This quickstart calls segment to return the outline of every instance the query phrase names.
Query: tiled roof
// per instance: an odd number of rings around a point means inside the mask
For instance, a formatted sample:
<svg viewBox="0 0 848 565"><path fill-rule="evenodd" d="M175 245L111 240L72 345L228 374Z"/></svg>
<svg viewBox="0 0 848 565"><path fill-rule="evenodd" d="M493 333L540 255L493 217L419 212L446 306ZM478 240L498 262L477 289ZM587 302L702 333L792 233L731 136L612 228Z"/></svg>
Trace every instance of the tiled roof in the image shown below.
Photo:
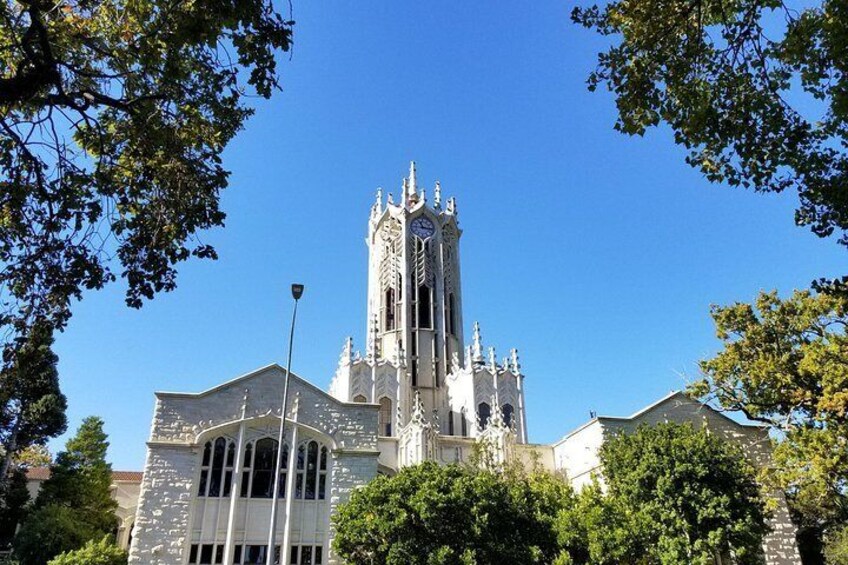
<svg viewBox="0 0 848 565"><path fill-rule="evenodd" d="M113 471L112 476L112 482L141 482L143 473L139 471ZM49 467L33 467L28 469L26 474L28 480L35 480L42 481L47 480L50 476L50 471Z"/></svg>
<svg viewBox="0 0 848 565"><path fill-rule="evenodd" d="M113 471L112 476L112 481L137 482L141 482L143 474L141 471Z"/></svg>
<svg viewBox="0 0 848 565"><path fill-rule="evenodd" d="M50 471L49 467L35 467L31 468L28 468L26 474L28 480L47 480L50 475Z"/></svg>

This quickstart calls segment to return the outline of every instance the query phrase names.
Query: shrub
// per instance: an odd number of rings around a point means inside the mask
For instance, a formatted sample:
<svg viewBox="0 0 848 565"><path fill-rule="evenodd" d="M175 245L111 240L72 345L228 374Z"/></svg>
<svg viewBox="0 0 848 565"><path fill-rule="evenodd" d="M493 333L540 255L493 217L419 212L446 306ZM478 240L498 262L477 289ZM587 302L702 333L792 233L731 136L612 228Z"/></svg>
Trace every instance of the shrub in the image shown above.
<svg viewBox="0 0 848 565"><path fill-rule="evenodd" d="M115 545L111 536L105 536L99 541L90 540L84 546L79 549L63 553L50 561L47 565L126 565L128 558L127 553Z"/></svg>

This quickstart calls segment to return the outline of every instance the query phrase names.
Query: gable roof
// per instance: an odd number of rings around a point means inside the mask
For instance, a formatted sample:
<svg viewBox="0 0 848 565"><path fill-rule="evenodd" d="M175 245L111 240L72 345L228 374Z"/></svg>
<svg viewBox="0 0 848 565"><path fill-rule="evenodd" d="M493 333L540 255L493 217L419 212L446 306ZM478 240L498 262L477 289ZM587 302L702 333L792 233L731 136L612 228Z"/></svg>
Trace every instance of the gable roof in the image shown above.
<svg viewBox="0 0 848 565"><path fill-rule="evenodd" d="M558 441L553 444L558 445L562 443L567 439L590 425L597 422L602 423L605 421L616 421L623 422L635 420L662 406L675 399L689 403L698 405L725 419L735 425L744 428L763 429L767 427L763 424L751 423L742 423L735 420L723 412L718 410L707 404L690 397L680 390L674 390L663 397L627 417L607 416L597 416L586 422L565 435Z"/></svg>
<svg viewBox="0 0 848 565"><path fill-rule="evenodd" d="M287 371L277 363L273 363L249 372L224 382L211 388L196 393L186 392L178 392L158 391L154 393L156 397L187 398L200 398L231 387L269 371L276 371L283 375ZM295 372L290 372L291 379L295 380L306 387L311 389L316 393L336 403L345 405L353 403L340 400L302 377L298 376ZM379 408L379 405L371 403L356 403L357 406L375 407Z"/></svg>

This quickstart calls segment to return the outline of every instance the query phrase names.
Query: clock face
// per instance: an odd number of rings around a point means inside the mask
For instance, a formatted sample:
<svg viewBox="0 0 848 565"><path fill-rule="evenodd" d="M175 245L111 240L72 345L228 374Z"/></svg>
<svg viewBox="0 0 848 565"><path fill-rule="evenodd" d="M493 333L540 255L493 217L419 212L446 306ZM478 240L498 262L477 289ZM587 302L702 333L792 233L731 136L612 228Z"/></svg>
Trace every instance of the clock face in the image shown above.
<svg viewBox="0 0 848 565"><path fill-rule="evenodd" d="M414 234L422 239L426 239L432 236L435 231L435 227L431 220L422 216L414 219L411 223L410 228L413 234Z"/></svg>

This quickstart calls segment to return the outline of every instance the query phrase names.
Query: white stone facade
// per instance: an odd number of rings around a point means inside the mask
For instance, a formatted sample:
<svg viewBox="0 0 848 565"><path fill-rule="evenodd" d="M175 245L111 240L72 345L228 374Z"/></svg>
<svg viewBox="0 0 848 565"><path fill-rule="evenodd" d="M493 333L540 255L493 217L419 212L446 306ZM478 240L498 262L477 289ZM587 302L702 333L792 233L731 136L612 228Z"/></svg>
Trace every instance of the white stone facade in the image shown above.
<svg viewBox="0 0 848 565"><path fill-rule="evenodd" d="M173 565L195 562L228 563L255 562L267 546L273 478L284 374L283 368L274 364L199 394L158 393L130 555L130 564ZM349 496L351 490L377 475L377 405L344 403L292 374L286 415L288 452L276 539L282 547L309 547L311 563L329 562L329 517L335 507ZM309 461L311 445L316 446L316 465ZM260 446L272 445L273 450L260 457ZM216 452L216 443L223 443L224 448ZM211 444L210 454L206 456L207 444Z"/></svg>
<svg viewBox="0 0 848 565"><path fill-rule="evenodd" d="M352 491L381 473L392 474L402 467L431 459L447 463L467 461L477 442L485 442L495 466L510 458L538 462L548 469L564 471L576 486L585 485L598 470L597 451L609 431L632 429L640 423L666 420L704 422L740 444L761 464L768 460L767 435L760 429L740 425L677 394L629 418L596 418L552 446L528 444L523 379L516 349L499 362L493 348L484 349L479 324L474 324L470 346L464 345L459 252L460 235L455 199L448 199L443 207L438 181L429 204L412 164L398 203L378 192L368 225L369 256L366 354L353 351L353 339L347 338L328 394L292 373L286 416L287 425L276 539L281 551L279 563L302 565L332 564L330 516ZM157 565L266 563L276 442L280 424L284 370L273 364L199 394L158 392L130 552L130 563ZM768 541L769 565L799 563L783 499Z"/></svg>

